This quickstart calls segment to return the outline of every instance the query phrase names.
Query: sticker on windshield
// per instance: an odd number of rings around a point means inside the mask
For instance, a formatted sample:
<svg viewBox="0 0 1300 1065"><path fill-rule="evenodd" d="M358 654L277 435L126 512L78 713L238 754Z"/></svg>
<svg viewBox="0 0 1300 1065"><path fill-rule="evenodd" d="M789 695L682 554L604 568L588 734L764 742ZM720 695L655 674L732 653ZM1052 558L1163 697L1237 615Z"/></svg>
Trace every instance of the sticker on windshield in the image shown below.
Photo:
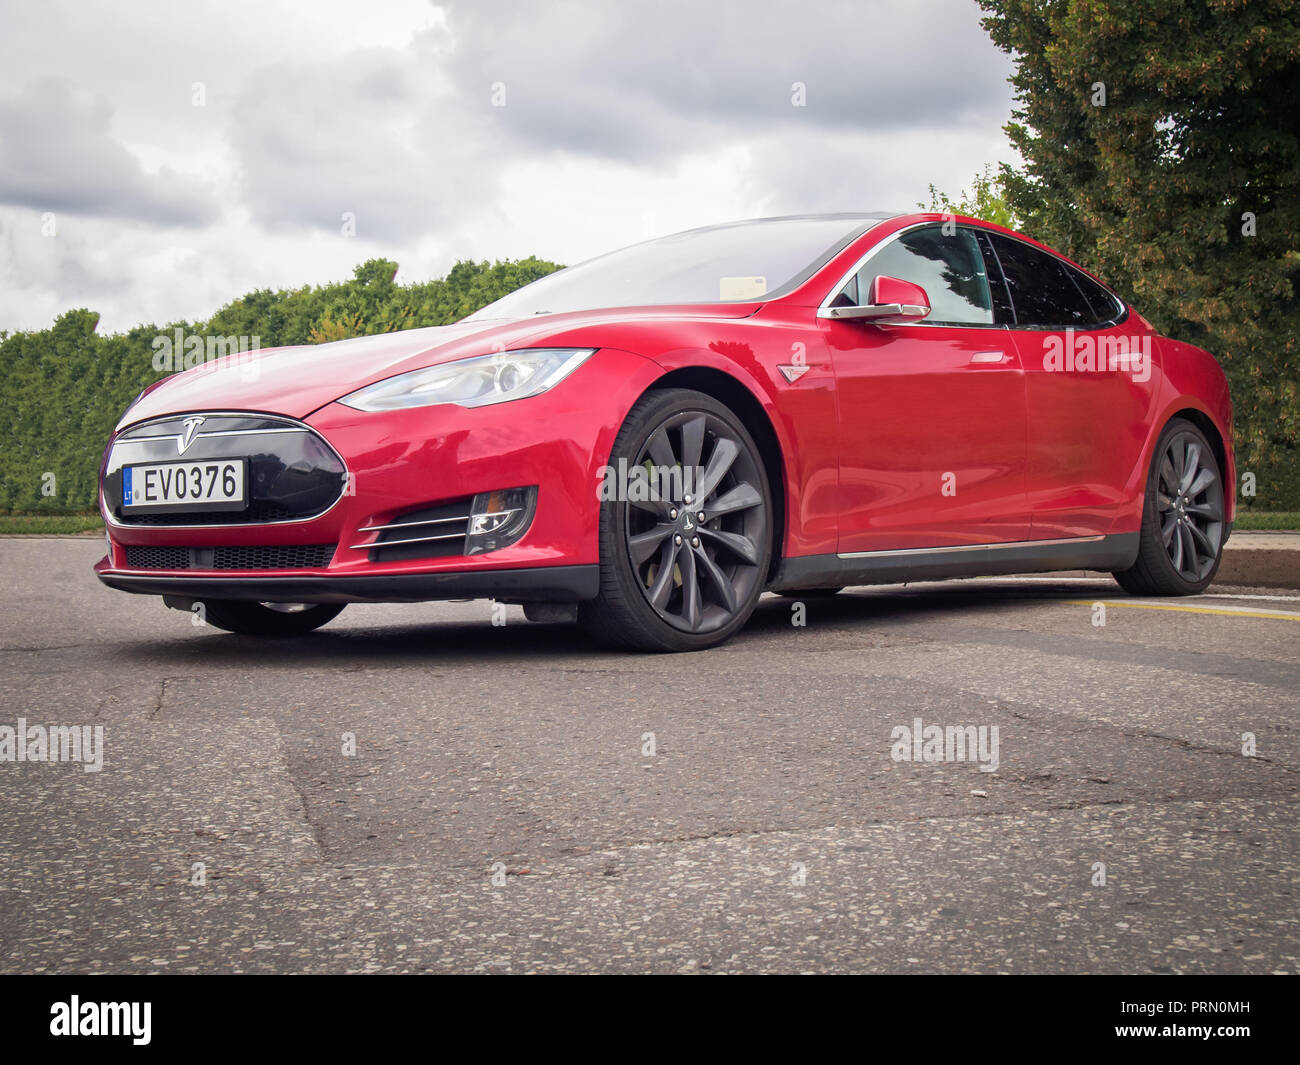
<svg viewBox="0 0 1300 1065"><path fill-rule="evenodd" d="M720 293L719 297L720 301L749 300L764 296L767 291L766 278L762 276L741 276L737 277L720 277Z"/></svg>

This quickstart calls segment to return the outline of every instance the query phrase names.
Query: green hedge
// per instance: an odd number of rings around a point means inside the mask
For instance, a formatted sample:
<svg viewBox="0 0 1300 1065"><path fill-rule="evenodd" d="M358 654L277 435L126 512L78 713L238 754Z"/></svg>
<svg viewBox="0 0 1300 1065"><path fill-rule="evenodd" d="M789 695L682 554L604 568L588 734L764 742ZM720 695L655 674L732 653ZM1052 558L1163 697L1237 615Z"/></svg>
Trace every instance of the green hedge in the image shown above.
<svg viewBox="0 0 1300 1065"><path fill-rule="evenodd" d="M556 264L531 258L516 262L459 262L444 279L409 285L395 284L397 263L374 259L356 268L354 279L345 283L283 291L258 290L230 304L204 322L141 326L124 333L102 336L96 334L97 314L83 309L66 312L49 329L0 335L0 429L5 443L0 455L0 511L34 514L72 514L95 509L98 466L111 430L127 406L143 388L169 371L156 369L177 335L201 338L205 347L232 337L257 337L260 348L311 343L453 322L525 284L559 268Z"/></svg>

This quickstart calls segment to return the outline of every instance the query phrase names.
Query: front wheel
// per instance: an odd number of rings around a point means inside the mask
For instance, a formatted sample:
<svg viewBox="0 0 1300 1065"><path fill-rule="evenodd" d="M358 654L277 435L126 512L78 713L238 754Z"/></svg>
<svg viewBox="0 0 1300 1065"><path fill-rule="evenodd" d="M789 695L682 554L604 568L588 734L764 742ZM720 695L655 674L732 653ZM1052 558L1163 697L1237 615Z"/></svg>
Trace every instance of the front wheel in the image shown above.
<svg viewBox="0 0 1300 1065"><path fill-rule="evenodd" d="M267 636L289 636L300 635L318 628L334 618L343 610L345 604L318 604L282 603L223 600L203 600L203 616L207 623L223 630L246 635Z"/></svg>
<svg viewBox="0 0 1300 1065"><path fill-rule="evenodd" d="M1202 431L1186 419L1174 419L1167 425L1157 442L1147 483L1138 556L1131 568L1113 574L1121 586L1132 594L1148 596L1192 595L1200 592L1212 582L1221 561L1225 527L1224 487L1215 453Z"/></svg>
<svg viewBox="0 0 1300 1065"><path fill-rule="evenodd" d="M747 622L766 584L772 536L768 482L760 453L748 431L734 413L712 397L692 390L668 389L649 393L634 406L613 445L609 468L618 492L603 491L600 513L600 593L597 599L579 604L579 623L599 643L622 648L665 652L698 650L723 643Z"/></svg>

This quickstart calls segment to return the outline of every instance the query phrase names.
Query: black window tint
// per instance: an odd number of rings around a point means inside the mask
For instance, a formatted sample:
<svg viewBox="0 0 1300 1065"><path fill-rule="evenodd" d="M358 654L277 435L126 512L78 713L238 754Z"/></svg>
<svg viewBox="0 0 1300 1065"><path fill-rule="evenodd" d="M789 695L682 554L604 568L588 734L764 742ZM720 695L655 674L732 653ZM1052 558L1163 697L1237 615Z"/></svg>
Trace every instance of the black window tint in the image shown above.
<svg viewBox="0 0 1300 1065"><path fill-rule="evenodd" d="M973 234L963 229L946 236L939 226L909 231L890 243L870 259L856 275L857 294L862 300L869 297L872 282L876 276L890 276L917 284L926 290L932 310L926 321L937 323L992 325L993 317L989 288L982 257Z"/></svg>
<svg viewBox="0 0 1300 1065"><path fill-rule="evenodd" d="M976 236L981 251L983 255L991 292L995 323L1002 325L1013 325L1016 321L1006 286L1000 268L989 239L989 233L977 231Z"/></svg>
<svg viewBox="0 0 1300 1065"><path fill-rule="evenodd" d="M1076 273L1055 257L1022 242L995 234L989 234L1003 273L1017 324L1022 326L1063 327L1096 325L1099 319L1074 277Z"/></svg>
<svg viewBox="0 0 1300 1065"><path fill-rule="evenodd" d="M1066 266L1065 268L1083 293L1092 308L1094 319L1097 323L1106 323L1115 321L1122 313L1114 297L1099 284L1085 274Z"/></svg>

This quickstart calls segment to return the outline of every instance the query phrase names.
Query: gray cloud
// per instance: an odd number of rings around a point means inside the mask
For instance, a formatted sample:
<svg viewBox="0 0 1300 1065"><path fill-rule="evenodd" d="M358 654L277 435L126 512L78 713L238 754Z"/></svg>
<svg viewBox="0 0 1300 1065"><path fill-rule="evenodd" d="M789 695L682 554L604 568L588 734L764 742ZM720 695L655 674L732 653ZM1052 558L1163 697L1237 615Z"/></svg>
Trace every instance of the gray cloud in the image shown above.
<svg viewBox="0 0 1300 1065"><path fill-rule="evenodd" d="M46 0L20 9L0 37L0 227L1 327L43 324L59 306L82 304L104 311L105 328L203 314L254 287L311 284L346 277L357 262L378 254L398 259L404 280L439 275L459 256L487 258L533 254L569 262L658 233L755 214L912 207L931 181L952 193L984 164L1009 155L1000 127L1010 110L1009 62L984 36L974 0L806 0L800 3L678 0L372 1L362 12L349 0L314 0L309 12L260 0L145 0L112 9ZM68 213L55 243L39 236L40 210ZM339 239L343 212L356 213L356 240ZM206 84L207 107L190 106L193 81ZM806 85L807 107L791 106L793 82ZM507 107L491 105L495 82L505 83Z"/></svg>
<svg viewBox="0 0 1300 1065"><path fill-rule="evenodd" d="M353 211L367 235L392 242L439 230L453 217L492 208L504 164L559 153L664 171L685 154L750 142L760 167L748 185L781 200L803 197L809 208L829 199L845 203L816 161L834 161L848 168L830 176L834 185L862 189L879 161L860 152L867 135L996 129L1008 110L1007 64L984 37L972 6L965 19L953 19L951 2L882 8L844 0L756 6L733 0L702 5L676 0L611 4L578 0L534 5L480 0L450 7L446 27L425 30L404 49L367 49L343 64L333 61L278 63L259 72L241 91L233 109L232 142L242 166L242 195L260 223L273 230L338 229L342 212ZM805 86L807 106L792 105L794 83ZM493 90L503 84L506 106L494 106Z"/></svg>
<svg viewBox="0 0 1300 1065"><path fill-rule="evenodd" d="M502 0L452 4L449 24L457 44L448 61L448 76L464 107L476 109L483 122L499 123L529 144L644 163L698 146L712 138L747 138L812 127L829 136L930 126L1001 123L1007 111L1009 66L985 38L972 8L956 19L952 0L901 5L848 0L758 4L729 0L700 4L685 0L608 4L577 0L526 6ZM506 85L508 106L491 108L488 87L494 81ZM792 87L799 82L806 88L806 107L792 106Z"/></svg>
<svg viewBox="0 0 1300 1065"><path fill-rule="evenodd" d="M0 101L0 203L48 211L137 220L155 224L200 225L214 220L218 213L214 194L199 183L166 168L150 175L110 132L111 107L105 99L78 94L69 78L47 78L30 81L14 95Z"/></svg>
<svg viewBox="0 0 1300 1065"><path fill-rule="evenodd" d="M258 221L272 231L301 227L338 232L343 212L355 213L358 236L397 242L433 232L454 216L485 206L493 197L497 164L519 153L462 107L451 105L427 47L418 43L405 50L374 49L354 55L345 66L330 62L279 64L259 72L239 94L233 106L231 141L240 163L240 193Z"/></svg>

